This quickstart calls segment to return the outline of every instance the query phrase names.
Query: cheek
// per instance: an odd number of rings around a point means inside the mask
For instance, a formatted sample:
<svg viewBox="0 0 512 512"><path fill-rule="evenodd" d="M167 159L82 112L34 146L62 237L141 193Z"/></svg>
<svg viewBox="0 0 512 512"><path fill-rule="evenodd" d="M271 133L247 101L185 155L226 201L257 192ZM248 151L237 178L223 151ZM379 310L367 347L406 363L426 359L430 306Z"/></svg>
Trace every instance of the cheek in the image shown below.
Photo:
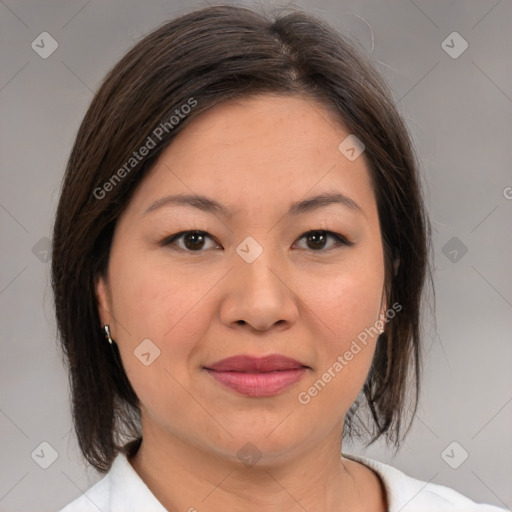
<svg viewBox="0 0 512 512"><path fill-rule="evenodd" d="M379 318L384 275L383 266L375 262L371 265L366 265L362 262L353 262L332 274L314 278L305 278L301 284L302 297L312 313L309 317L318 319L318 326L324 334L324 342L327 349L340 349L366 329L373 326Z"/></svg>
<svg viewBox="0 0 512 512"><path fill-rule="evenodd" d="M186 410L190 405L190 397L180 383L188 382L187 367L183 364L189 357L208 324L207 314L200 300L218 279L211 275L192 280L182 273L163 268L155 262L148 264L134 258L117 258L117 268L113 262L111 274L112 287L116 292L114 299L116 320L120 326L118 344L124 368L132 386L145 409L157 422L162 423L167 410ZM141 354L149 352L150 364L146 365ZM146 339L151 340L151 344L140 345ZM144 351L140 350L142 346L147 347Z"/></svg>
<svg viewBox="0 0 512 512"><path fill-rule="evenodd" d="M334 275L326 276L314 280L306 279L303 283L303 298L312 313L307 316L314 324L310 328L318 341L314 370L314 374L300 390L307 394L302 396L301 404L308 401L312 411L317 410L317 414L325 414L326 404L331 404L328 409L334 417L340 416L346 412L359 393L366 379L373 357L378 337L376 323L379 318L384 272L383 265L379 259L373 257L371 262L362 258L358 261L352 261Z"/></svg>
<svg viewBox="0 0 512 512"><path fill-rule="evenodd" d="M201 299L212 286L218 281L218 277L210 272L198 270L192 275L184 271L180 271L157 259L132 257L119 259L119 264L112 272L112 281L113 287L116 291L115 301L115 313L120 323L125 323L132 338L136 339L140 338L153 337L157 340L172 338L172 332L187 330L191 318L195 316L195 310L200 308Z"/></svg>
<svg viewBox="0 0 512 512"><path fill-rule="evenodd" d="M211 323L209 318L214 314L211 303L208 299L208 291L214 288L225 272L212 272L211 268L195 268L193 272L178 271L165 262L154 259L148 262L148 258L124 257L127 252L112 261L111 282L115 293L114 302L116 319L120 326L118 343L124 366L132 384L143 403L154 401L153 397L161 395L161 386L166 386L178 399L182 392L178 382L188 381L187 367L184 363L192 357ZM154 349L149 343L149 352L154 350L158 357L147 367L136 357L142 342L147 338L158 348Z"/></svg>

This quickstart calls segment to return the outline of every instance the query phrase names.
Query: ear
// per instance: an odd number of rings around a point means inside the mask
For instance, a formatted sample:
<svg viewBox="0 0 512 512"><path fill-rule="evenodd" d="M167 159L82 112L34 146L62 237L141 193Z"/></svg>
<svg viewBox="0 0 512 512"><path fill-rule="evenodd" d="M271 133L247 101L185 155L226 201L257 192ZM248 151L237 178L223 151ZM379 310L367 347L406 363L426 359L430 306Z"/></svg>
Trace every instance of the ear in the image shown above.
<svg viewBox="0 0 512 512"><path fill-rule="evenodd" d="M106 324L111 324L113 319L111 315L110 294L108 284L105 278L101 276L96 279L95 288L97 303L98 307L98 311L102 325L101 327Z"/></svg>

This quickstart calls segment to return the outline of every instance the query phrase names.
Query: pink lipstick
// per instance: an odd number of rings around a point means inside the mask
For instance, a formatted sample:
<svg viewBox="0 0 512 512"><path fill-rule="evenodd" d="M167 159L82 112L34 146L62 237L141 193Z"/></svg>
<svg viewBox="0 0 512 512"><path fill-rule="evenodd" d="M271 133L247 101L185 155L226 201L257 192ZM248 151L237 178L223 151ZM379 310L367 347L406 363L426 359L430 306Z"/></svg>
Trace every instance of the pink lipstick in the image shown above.
<svg viewBox="0 0 512 512"><path fill-rule="evenodd" d="M289 387L301 379L309 367L300 362L282 355L272 355L264 357L258 357L239 355L225 359L204 367L216 381L244 395L254 397L267 397L275 395Z"/></svg>

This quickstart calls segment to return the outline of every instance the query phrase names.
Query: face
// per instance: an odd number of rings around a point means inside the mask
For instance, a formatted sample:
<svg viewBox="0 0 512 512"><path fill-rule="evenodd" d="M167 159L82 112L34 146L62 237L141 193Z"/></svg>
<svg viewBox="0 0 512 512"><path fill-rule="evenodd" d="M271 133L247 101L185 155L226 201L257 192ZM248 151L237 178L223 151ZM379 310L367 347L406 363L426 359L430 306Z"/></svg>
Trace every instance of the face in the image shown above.
<svg viewBox="0 0 512 512"><path fill-rule="evenodd" d="M294 96L264 95L223 103L198 116L175 139L141 183L116 226L107 275L96 283L101 322L109 324L129 379L142 404L143 427L162 440L173 439L234 460L249 442L267 459L285 458L332 437L339 440L345 415L365 382L378 338L375 327L387 307L383 300L384 261L376 202L364 153L351 162L337 147L350 134L328 111L312 100ZM246 373L211 370L215 363L232 356L264 357L279 354L299 362L303 369L261 368ZM177 194L208 197L222 206L214 210L207 201L181 204L164 199ZM306 202L299 208L292 205L322 194L339 194L349 198L343 202Z"/></svg>

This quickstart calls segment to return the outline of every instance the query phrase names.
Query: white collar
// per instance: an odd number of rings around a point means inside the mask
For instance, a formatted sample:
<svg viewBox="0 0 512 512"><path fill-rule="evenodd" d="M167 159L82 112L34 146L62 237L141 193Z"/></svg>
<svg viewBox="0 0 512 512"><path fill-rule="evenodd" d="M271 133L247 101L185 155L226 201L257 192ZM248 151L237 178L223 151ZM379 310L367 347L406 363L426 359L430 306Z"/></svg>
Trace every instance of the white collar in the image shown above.
<svg viewBox="0 0 512 512"><path fill-rule="evenodd" d="M408 476L396 468L382 462L359 455L342 454L347 458L361 463L374 470L382 479L387 495L389 512L431 512L441 510L449 510L453 512L507 512L503 509L489 505L476 503L453 489L440 485L418 480ZM130 512L134 511L155 512L168 512L153 494L135 470L124 453L118 453L108 473L87 491L59 512L98 512Z"/></svg>

